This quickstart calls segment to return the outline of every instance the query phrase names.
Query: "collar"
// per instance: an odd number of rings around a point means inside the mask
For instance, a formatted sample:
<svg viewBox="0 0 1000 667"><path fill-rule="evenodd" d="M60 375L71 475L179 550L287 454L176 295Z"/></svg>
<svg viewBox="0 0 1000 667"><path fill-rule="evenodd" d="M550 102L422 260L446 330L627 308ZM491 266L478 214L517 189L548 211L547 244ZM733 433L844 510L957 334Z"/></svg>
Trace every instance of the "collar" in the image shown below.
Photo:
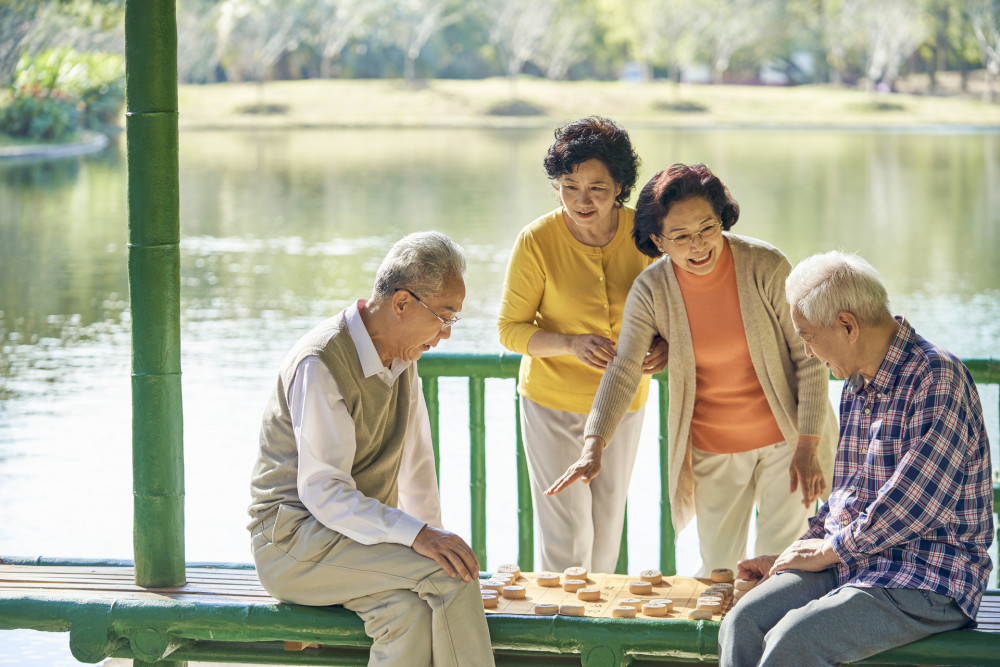
<svg viewBox="0 0 1000 667"><path fill-rule="evenodd" d="M909 357L915 338L915 331L902 315L893 317L900 325L879 368L871 381L865 383L858 372L849 379L857 392L863 387L869 392L880 394L887 393L895 379L899 377L901 367Z"/></svg>
<svg viewBox="0 0 1000 667"><path fill-rule="evenodd" d="M410 364L398 358L394 358L387 369L382 363L379 355L360 315L360 309L366 307L367 299L359 299L345 310L345 317L347 328L358 353L360 363L365 377L387 373L394 379L404 372Z"/></svg>

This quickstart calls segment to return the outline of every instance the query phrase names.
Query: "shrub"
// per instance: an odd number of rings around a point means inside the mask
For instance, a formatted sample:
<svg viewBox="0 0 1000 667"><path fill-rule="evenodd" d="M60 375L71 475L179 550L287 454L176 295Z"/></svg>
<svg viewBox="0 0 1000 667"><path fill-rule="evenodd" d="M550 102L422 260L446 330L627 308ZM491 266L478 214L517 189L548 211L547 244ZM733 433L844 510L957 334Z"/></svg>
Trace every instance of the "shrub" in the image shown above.
<svg viewBox="0 0 1000 667"><path fill-rule="evenodd" d="M125 85L123 60L120 55L104 53L78 53L68 48L60 48L47 51L33 58L21 57L12 88L12 102L0 112L0 130L12 135L35 139L56 140L64 139L80 127L96 129L115 124L119 117L124 101Z"/></svg>

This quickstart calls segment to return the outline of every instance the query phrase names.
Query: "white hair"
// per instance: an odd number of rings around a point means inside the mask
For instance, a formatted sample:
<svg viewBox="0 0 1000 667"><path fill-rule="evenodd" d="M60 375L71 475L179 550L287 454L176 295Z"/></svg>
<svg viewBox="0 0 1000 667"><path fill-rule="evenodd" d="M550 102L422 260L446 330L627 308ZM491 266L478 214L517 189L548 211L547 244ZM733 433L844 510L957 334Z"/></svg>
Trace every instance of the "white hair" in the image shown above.
<svg viewBox="0 0 1000 667"><path fill-rule="evenodd" d="M439 294L447 278L463 276L466 266L464 251L459 245L439 231L412 233L402 238L393 245L377 270L374 291L375 297L389 297L399 290L409 289L423 299Z"/></svg>
<svg viewBox="0 0 1000 667"><path fill-rule="evenodd" d="M798 263L792 270L786 281L786 298L793 312L803 317L811 324L822 327L831 327L839 312L850 312L862 322L871 325L879 324L892 317L887 292L875 268L860 256L836 251L812 255Z"/></svg>

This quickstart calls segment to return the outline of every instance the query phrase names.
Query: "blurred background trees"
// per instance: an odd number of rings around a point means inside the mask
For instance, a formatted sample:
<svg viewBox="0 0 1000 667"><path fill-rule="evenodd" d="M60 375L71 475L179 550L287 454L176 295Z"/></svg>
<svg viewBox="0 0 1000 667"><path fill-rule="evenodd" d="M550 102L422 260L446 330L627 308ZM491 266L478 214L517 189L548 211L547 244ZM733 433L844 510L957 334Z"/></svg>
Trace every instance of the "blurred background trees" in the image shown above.
<svg viewBox="0 0 1000 667"><path fill-rule="evenodd" d="M403 78L410 83L421 79L508 76L514 84L519 75L575 80L585 79L649 81L656 78L706 83L793 84L817 83L892 92L902 77L915 74L925 77L924 92L937 93L945 76L966 92L971 73L984 78L983 98L993 102L1000 69L1000 0L178 0L179 76L181 83L250 82L314 78ZM0 13L0 108L26 94L37 97L45 87L27 88L15 83L34 59L56 47L66 47L74 54L123 54L123 0L1 0ZM51 90L68 95L69 87L55 82ZM119 95L113 81L106 94Z"/></svg>

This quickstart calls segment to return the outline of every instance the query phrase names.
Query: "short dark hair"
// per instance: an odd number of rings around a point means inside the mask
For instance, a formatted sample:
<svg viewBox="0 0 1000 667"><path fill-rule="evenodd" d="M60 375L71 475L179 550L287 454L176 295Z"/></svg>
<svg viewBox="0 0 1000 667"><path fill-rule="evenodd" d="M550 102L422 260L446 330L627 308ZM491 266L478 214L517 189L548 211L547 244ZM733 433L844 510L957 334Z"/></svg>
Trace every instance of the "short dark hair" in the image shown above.
<svg viewBox="0 0 1000 667"><path fill-rule="evenodd" d="M651 257L659 257L663 254L651 240L650 234L661 234L663 220L674 204L697 196L708 201L722 225L723 230L727 231L738 221L740 209L738 204L732 197L728 189L716 175L704 164L687 165L676 162L665 170L659 172L642 188L637 201L632 234L634 242L639 251Z"/></svg>
<svg viewBox="0 0 1000 667"><path fill-rule="evenodd" d="M573 172L574 167L591 159L598 159L605 165L612 178L622 189L615 198L616 206L620 207L627 201L636 182L640 160L631 143L627 132L607 117L591 116L574 121L555 130L555 140L548 150L543 162L547 177L552 180Z"/></svg>

